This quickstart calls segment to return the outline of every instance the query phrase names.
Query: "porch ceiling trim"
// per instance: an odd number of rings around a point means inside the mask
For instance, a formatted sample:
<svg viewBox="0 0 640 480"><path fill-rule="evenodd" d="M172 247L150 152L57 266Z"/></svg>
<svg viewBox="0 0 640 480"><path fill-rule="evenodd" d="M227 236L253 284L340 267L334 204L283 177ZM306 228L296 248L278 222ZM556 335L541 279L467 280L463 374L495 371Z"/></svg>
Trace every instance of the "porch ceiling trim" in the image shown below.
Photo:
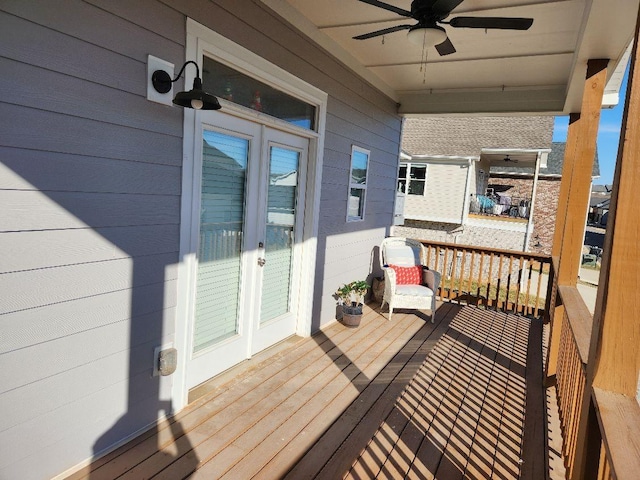
<svg viewBox="0 0 640 480"><path fill-rule="evenodd" d="M459 51L451 57L427 57L425 73L419 73L420 52L407 46L401 33L385 36L385 41L365 43L352 40L352 36L370 29L392 26L407 21L389 12L355 1L328 0L321 5L312 0L260 0L266 7L282 17L369 83L396 102L402 115L545 114L557 115L579 111L581 102L587 61L591 59L609 59L607 96L604 107L617 101L629 45L633 37L639 0L524 0L515 2L466 0L453 14L509 16L529 16L535 19L533 28L527 32L492 31L480 42L474 29L447 29ZM395 2L400 8L409 8L409 0Z"/></svg>

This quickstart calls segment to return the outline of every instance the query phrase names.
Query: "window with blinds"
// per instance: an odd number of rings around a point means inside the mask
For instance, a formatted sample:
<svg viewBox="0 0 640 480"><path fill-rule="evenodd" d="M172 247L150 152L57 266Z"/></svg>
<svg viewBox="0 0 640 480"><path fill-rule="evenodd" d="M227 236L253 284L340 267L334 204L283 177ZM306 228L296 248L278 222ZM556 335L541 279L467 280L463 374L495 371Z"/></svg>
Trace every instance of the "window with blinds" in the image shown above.
<svg viewBox="0 0 640 480"><path fill-rule="evenodd" d="M248 140L216 132L205 131L203 143L201 202L196 295L194 353L238 333L239 290L241 275L241 264L245 200L245 185L249 146Z"/></svg>
<svg viewBox="0 0 640 480"><path fill-rule="evenodd" d="M295 226L298 184L299 158L300 152L280 147L270 147L270 159L265 248L265 257L266 261L263 272L261 322L263 323L286 313L290 311L290 300L293 248L295 241Z"/></svg>

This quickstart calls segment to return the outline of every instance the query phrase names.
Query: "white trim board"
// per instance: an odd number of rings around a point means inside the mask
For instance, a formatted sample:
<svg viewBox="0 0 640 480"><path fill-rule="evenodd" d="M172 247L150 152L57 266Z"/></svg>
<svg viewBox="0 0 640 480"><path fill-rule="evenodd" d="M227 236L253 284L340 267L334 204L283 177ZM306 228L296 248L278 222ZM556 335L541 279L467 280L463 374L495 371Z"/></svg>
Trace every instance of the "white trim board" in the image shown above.
<svg viewBox="0 0 640 480"><path fill-rule="evenodd" d="M194 60L201 66L205 54L265 83L315 106L317 110L317 131L312 131L220 99L224 112L278 129L309 138L309 158L302 245L303 249L302 277L307 279L300 288L299 320L296 329L296 335L305 336L311 335L311 327L322 172L328 95L324 92L241 46L187 17L186 58ZM197 149L194 141L200 114L197 110L184 109L183 164L179 263L178 270L178 300L175 323L175 344L178 351L178 368L173 380L172 400L176 413L187 405L188 394L186 369L188 364L190 339L189 296L193 290L190 272L195 260L190 224L193 214L193 164ZM194 73L189 68L185 77L186 86L193 81Z"/></svg>

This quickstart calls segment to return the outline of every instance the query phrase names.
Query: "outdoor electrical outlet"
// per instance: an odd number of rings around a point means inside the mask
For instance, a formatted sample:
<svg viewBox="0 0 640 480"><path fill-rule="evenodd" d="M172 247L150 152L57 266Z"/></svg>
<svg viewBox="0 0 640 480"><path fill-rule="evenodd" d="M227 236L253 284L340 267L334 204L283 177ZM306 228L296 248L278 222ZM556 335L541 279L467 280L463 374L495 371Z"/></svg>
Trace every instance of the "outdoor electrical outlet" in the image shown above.
<svg viewBox="0 0 640 480"><path fill-rule="evenodd" d="M154 361L153 376L167 376L173 374L177 367L177 350L171 345L166 346L162 346L154 348Z"/></svg>

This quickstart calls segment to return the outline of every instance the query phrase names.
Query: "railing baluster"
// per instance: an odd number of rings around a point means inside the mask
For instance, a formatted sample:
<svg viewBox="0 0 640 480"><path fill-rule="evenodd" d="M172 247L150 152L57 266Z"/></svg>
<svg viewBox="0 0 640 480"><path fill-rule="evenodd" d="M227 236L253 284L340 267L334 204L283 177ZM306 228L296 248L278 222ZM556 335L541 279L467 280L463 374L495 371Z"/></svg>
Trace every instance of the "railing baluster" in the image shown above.
<svg viewBox="0 0 640 480"><path fill-rule="evenodd" d="M473 296L472 295L472 278L473 280L475 254L474 251L469 251L470 259L470 263L468 279L468 289L469 297Z"/></svg>
<svg viewBox="0 0 640 480"><path fill-rule="evenodd" d="M492 275L493 271L494 261L494 254L492 253L490 254L489 263L489 269L487 287L487 296L486 294L487 302L487 308L489 308L493 305L493 301L491 299L491 285L493 277Z"/></svg>
<svg viewBox="0 0 640 480"><path fill-rule="evenodd" d="M499 259L498 274L496 294L496 310L500 310L503 309L503 303L500 297L500 291L503 284L502 277L503 264L504 256L500 255Z"/></svg>
<svg viewBox="0 0 640 480"><path fill-rule="evenodd" d="M441 269L442 274L442 278L443 288L447 280L449 280L449 287L446 293L446 297L449 301L451 297L451 284L450 280L451 278L448 271L448 260L450 248L446 248L444 254L442 270Z"/></svg>
<svg viewBox="0 0 640 480"><path fill-rule="evenodd" d="M507 275L506 296L504 310L506 312L510 311L510 306L511 286L511 282L513 266L513 256L509 254L509 259Z"/></svg>
<svg viewBox="0 0 640 480"><path fill-rule="evenodd" d="M425 264L441 273L442 277L438 294L441 299L509 312L533 316L540 319L542 313L548 314L549 299L543 299L540 295L548 295L548 291L542 291L543 272L546 265L551 265L551 256L534 254L456 244L422 241L425 248ZM542 306L546 300L544 311Z"/></svg>
<svg viewBox="0 0 640 480"><path fill-rule="evenodd" d="M476 303L475 301L476 306L482 302L480 301L481 297L481 291L483 276L484 259L485 255L483 251L479 253L480 257L480 262L478 276L478 281L476 299Z"/></svg>
<svg viewBox="0 0 640 480"><path fill-rule="evenodd" d="M538 282L536 294L536 298L534 310L534 317L538 317L539 308L539 304L542 280L543 269L543 265L541 261L538 270Z"/></svg>
<svg viewBox="0 0 640 480"><path fill-rule="evenodd" d="M519 314L522 310L522 305L520 301L521 285L523 280L522 275L524 260L523 256L520 256L520 259L518 269L517 277L516 300L516 308L514 311Z"/></svg>
<svg viewBox="0 0 640 480"><path fill-rule="evenodd" d="M460 273L458 283L459 287L458 302L460 304L464 295L464 287L463 289L464 283L465 270L466 260L466 253L467 253L465 249L461 250Z"/></svg>

